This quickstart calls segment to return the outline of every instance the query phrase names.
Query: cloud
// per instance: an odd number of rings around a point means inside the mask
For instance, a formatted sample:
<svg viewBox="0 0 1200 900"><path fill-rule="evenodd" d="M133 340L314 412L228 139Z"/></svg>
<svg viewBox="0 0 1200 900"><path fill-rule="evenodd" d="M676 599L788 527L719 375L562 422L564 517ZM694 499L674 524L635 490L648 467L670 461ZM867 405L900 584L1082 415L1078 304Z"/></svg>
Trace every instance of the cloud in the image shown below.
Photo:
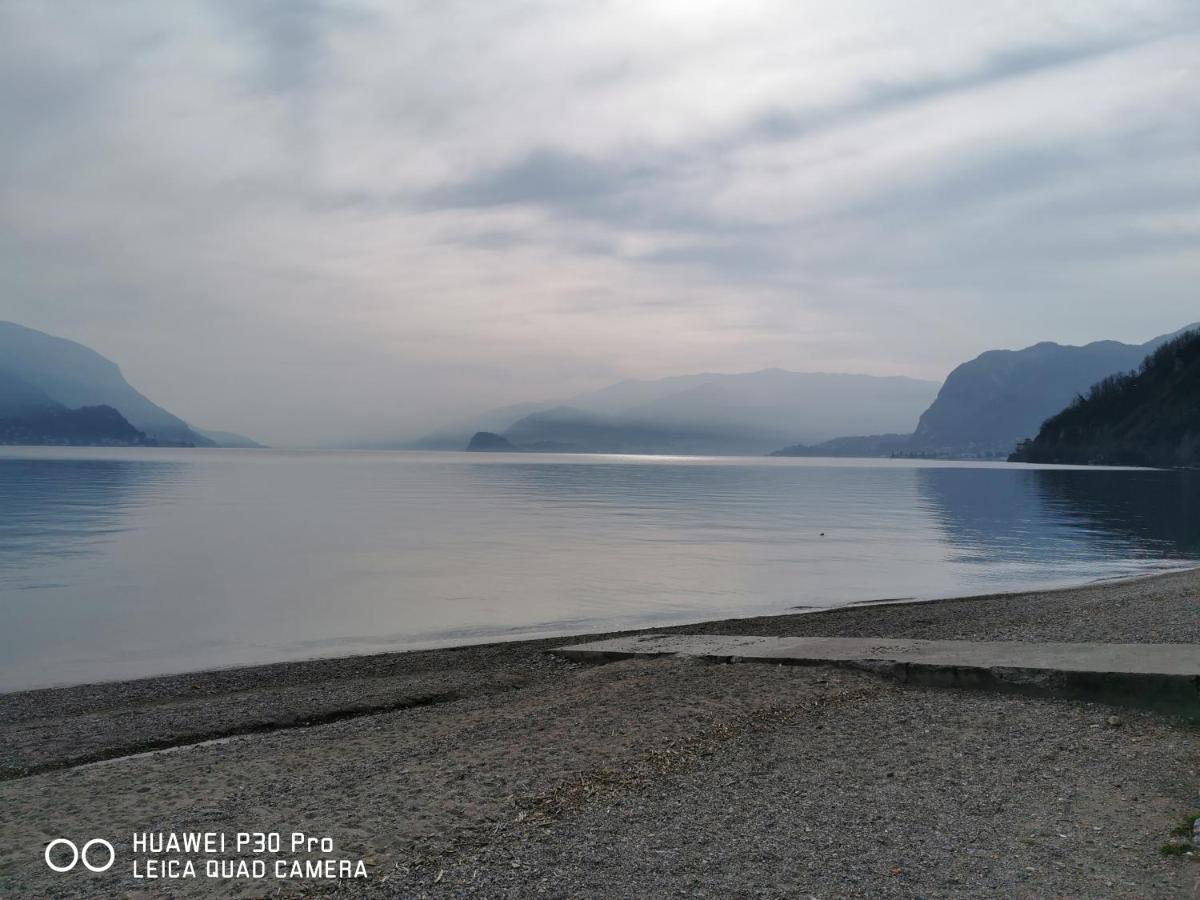
<svg viewBox="0 0 1200 900"><path fill-rule="evenodd" d="M441 2L213 0L108 4L13 2L0 9L0 282L9 318L84 341L115 357L149 394L205 426L242 428L275 442L336 441L347 435L410 432L469 408L579 391L617 377L779 367L937 376L988 346L1110 337L1142 340L1194 318L1200 181L1200 10L1190 2L1018 4L719 2L664 0Z"/></svg>

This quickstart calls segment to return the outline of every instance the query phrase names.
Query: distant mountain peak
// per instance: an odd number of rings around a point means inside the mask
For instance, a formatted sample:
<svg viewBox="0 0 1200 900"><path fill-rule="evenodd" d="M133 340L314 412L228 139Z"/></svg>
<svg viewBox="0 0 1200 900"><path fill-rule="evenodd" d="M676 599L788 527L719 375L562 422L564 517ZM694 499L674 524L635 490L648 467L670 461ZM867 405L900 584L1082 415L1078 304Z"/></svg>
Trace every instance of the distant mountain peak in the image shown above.
<svg viewBox="0 0 1200 900"><path fill-rule="evenodd" d="M952 454L1008 455L1019 441L1036 434L1042 423L1096 383L1109 376L1136 368L1153 350L1187 330L1188 326L1175 333L1159 336L1139 346L1112 340L1099 340L1080 346L1043 341L1019 350L989 350L952 370L934 402L920 417L911 442L913 451Z"/></svg>

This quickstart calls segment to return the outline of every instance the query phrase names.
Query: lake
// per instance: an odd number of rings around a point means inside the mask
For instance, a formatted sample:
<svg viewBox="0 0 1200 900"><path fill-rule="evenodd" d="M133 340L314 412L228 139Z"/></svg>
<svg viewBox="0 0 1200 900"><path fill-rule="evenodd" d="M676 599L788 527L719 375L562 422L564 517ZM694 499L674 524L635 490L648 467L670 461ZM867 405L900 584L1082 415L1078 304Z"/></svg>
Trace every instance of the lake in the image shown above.
<svg viewBox="0 0 1200 900"><path fill-rule="evenodd" d="M1200 560L1200 472L1083 469L924 461L641 457L575 455L0 448L0 691L242 664L668 624L879 600L987 593L1139 575Z"/></svg>

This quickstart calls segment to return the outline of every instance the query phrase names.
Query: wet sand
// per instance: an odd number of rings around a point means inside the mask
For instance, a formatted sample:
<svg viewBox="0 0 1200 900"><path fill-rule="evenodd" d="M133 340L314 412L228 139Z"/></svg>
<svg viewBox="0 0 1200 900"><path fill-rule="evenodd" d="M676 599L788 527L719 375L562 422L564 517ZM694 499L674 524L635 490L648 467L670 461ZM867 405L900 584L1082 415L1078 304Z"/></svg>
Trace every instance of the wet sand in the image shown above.
<svg viewBox="0 0 1200 900"><path fill-rule="evenodd" d="M1158 851L1184 816L1200 807L1200 731L1159 716L1095 705L906 686L839 669L706 664L668 659L583 666L544 653L559 639L256 667L0 696L0 894L4 896L250 896L343 892L352 896L991 896L1188 897L1199 865ZM688 632L1066 641L1200 642L1200 571L1061 591L849 609L686 626ZM337 857L364 859L370 881L133 881L127 862L131 832L293 830L333 837ZM53 873L41 860L46 841L60 836L109 837L124 853L108 873Z"/></svg>

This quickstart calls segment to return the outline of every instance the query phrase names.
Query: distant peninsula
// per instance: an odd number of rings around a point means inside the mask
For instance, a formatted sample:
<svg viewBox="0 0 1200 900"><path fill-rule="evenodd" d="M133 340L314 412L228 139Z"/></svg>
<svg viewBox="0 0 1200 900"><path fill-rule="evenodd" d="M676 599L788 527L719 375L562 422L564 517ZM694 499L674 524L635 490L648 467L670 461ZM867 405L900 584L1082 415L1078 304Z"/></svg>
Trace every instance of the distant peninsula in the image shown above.
<svg viewBox="0 0 1200 900"><path fill-rule="evenodd" d="M501 435L487 431L479 431L472 436L464 450L472 452L510 452L519 449L507 439Z"/></svg>

